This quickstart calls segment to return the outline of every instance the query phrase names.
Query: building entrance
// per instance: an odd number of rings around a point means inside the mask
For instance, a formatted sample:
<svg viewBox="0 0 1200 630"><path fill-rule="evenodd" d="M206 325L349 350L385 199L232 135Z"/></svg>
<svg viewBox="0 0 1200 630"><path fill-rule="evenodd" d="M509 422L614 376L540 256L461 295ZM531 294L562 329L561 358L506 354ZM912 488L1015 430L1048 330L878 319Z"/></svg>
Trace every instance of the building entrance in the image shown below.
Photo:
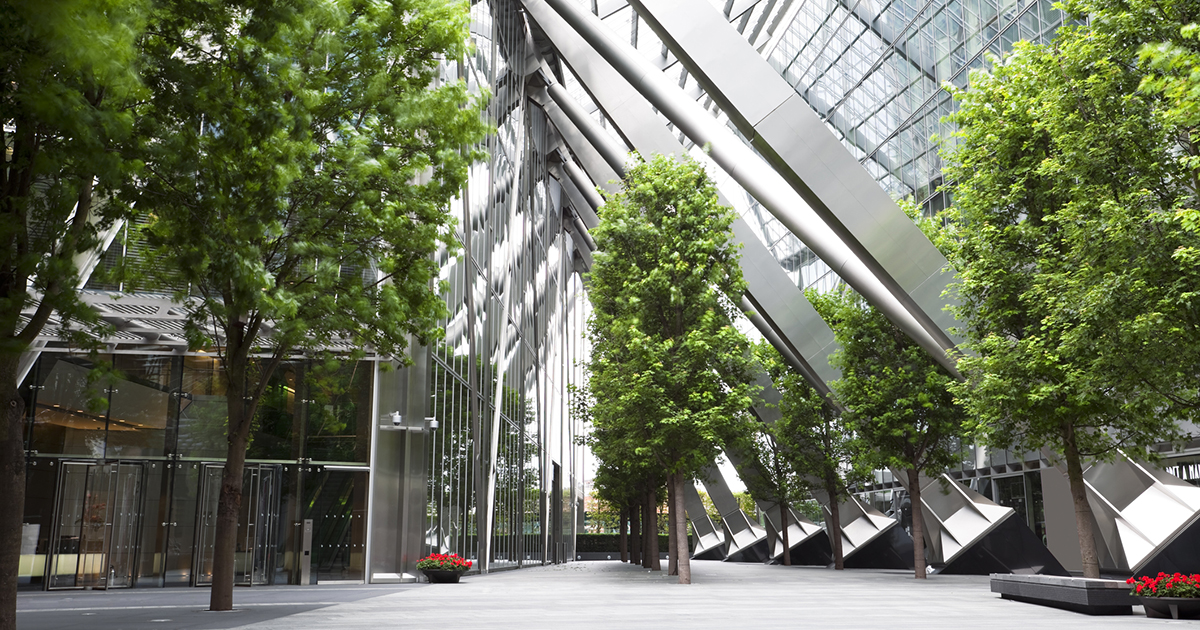
<svg viewBox="0 0 1200 630"><path fill-rule="evenodd" d="M234 583L241 586L264 585L272 583L275 549L275 542L280 506L281 467L277 464L246 464L244 468L242 496L235 553L235 568ZM202 469L197 552L194 586L208 586L212 584L216 526L223 464L205 464Z"/></svg>
<svg viewBox="0 0 1200 630"><path fill-rule="evenodd" d="M48 589L95 589L124 588L132 585L135 575L143 497L143 465L139 463L119 462L104 463L63 461L60 474L48 567L47 585Z"/></svg>

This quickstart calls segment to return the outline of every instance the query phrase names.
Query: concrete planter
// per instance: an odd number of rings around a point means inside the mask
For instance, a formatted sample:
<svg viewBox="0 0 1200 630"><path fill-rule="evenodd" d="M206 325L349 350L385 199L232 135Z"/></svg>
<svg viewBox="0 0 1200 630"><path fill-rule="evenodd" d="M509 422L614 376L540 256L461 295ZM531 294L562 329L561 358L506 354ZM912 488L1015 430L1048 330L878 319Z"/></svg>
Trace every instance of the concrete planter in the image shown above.
<svg viewBox="0 0 1200 630"><path fill-rule="evenodd" d="M434 584L441 583L458 583L463 572L451 570L437 570L421 569L422 573L426 576L429 582Z"/></svg>
<svg viewBox="0 0 1200 630"><path fill-rule="evenodd" d="M1147 617L1167 619L1200 619L1200 598L1158 597L1151 597L1137 596L1144 606Z"/></svg>

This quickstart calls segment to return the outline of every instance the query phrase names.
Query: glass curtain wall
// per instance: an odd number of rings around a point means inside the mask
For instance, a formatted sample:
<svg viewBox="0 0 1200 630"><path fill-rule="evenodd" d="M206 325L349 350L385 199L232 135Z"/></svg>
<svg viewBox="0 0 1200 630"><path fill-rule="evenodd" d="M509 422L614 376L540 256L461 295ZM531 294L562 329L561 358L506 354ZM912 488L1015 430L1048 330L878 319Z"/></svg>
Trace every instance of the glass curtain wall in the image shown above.
<svg viewBox="0 0 1200 630"><path fill-rule="evenodd" d="M154 353L127 348L94 358L61 352L43 351L22 388L27 404L26 443L29 457L20 578L23 585L36 588L116 588L134 586L201 586L210 581L213 528L225 449L226 400L217 357L211 353ZM296 584L301 551L297 523L313 519L312 574L317 580L362 579L372 383L371 362L349 362L332 373L314 374L314 365L300 359L281 366L262 400L247 455L239 533L237 579L244 584Z"/></svg>
<svg viewBox="0 0 1200 630"><path fill-rule="evenodd" d="M442 253L442 277L449 285L445 340L433 349L430 380L433 415L440 424L430 446L426 543L429 552L455 553L478 561L486 550L488 568L497 569L555 560L551 544L573 553L570 532L551 532L550 466L557 462L571 478L563 490L568 511L581 494L575 423L568 417L568 385L580 381L575 363L586 355L581 340L586 299L570 253L575 249L563 227L559 184L547 174L547 154L556 144L556 135L540 109L529 102L525 81L527 30L523 15L511 0L476 2L471 9L472 56L445 69L466 79L475 93L486 89L492 95L487 114L496 131L486 142L487 160L472 167L468 188L454 209L460 218L457 236L463 248L454 256ZM573 511L563 522L573 524Z"/></svg>

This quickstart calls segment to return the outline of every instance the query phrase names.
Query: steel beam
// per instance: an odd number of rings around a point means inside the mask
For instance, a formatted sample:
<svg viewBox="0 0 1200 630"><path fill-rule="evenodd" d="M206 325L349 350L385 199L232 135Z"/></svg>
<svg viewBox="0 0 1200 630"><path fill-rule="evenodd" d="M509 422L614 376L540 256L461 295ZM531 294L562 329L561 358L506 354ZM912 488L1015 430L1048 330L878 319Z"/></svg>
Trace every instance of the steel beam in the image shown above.
<svg viewBox="0 0 1200 630"><path fill-rule="evenodd" d="M957 375L953 361L944 354L957 344L949 332L956 324L942 295L954 276L945 258L838 140L798 93L728 24L713 6L678 0L630 0L641 15L754 146L883 284L939 345L931 354ZM763 205L800 237L789 217L767 204Z"/></svg>
<svg viewBox="0 0 1200 630"><path fill-rule="evenodd" d="M945 352L954 345L945 343L928 330L919 319L868 266L777 172L750 148L626 44L613 38L597 18L569 0L522 0L536 21L546 30L545 18L535 14L540 5L551 6L592 48L591 62L596 63L595 54L601 55L630 84L695 143L708 149L712 159L844 279L951 372L957 375L954 362ZM872 180L871 187L879 190ZM845 153L839 143L837 149Z"/></svg>

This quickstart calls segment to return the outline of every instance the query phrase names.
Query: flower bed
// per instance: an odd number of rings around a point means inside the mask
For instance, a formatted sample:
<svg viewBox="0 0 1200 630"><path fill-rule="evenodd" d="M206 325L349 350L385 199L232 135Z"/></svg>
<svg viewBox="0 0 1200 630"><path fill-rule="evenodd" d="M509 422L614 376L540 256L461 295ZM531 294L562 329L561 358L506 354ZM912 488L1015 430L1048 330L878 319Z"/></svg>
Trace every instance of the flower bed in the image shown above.
<svg viewBox="0 0 1200 630"><path fill-rule="evenodd" d="M424 571L450 571L465 572L471 568L472 562L460 557L455 554L433 554L420 560L417 564L417 569Z"/></svg>
<svg viewBox="0 0 1200 630"><path fill-rule="evenodd" d="M1200 574L1194 574L1190 576L1179 573L1169 575L1160 572L1157 577L1144 576L1137 578L1130 577L1126 582L1132 586L1131 594L1136 596L1151 597L1200 598Z"/></svg>
<svg viewBox="0 0 1200 630"><path fill-rule="evenodd" d="M1128 578L1127 583L1131 585L1131 594L1141 599L1148 617L1174 619L1193 619L1200 618L1200 574L1187 575L1176 573L1170 575L1160 572L1157 577L1144 576L1136 578Z"/></svg>

